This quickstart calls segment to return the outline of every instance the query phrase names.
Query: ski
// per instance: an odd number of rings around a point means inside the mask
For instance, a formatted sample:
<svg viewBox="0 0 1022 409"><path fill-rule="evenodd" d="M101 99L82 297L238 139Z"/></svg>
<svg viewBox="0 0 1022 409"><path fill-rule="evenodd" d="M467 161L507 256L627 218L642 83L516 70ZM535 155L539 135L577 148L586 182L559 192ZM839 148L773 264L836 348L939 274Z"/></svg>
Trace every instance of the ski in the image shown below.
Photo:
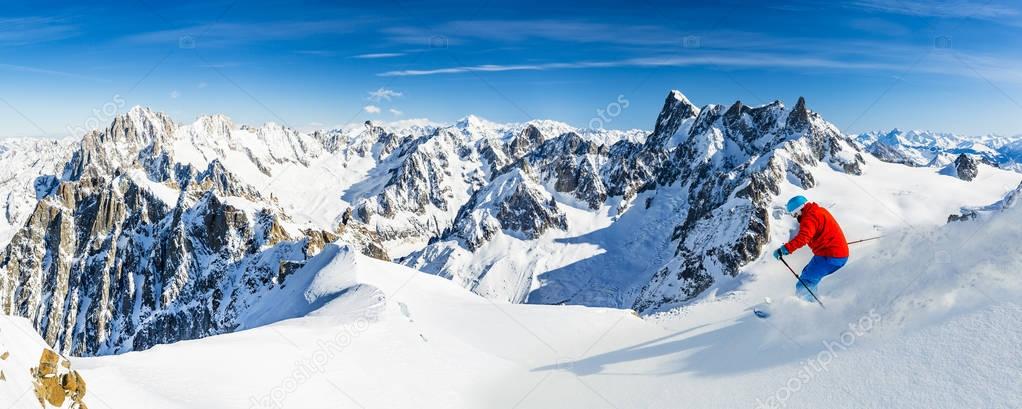
<svg viewBox="0 0 1022 409"><path fill-rule="evenodd" d="M757 317L763 319L769 318L771 315L769 308L772 303L772 301L769 297L765 297L763 302L752 307L753 314Z"/></svg>

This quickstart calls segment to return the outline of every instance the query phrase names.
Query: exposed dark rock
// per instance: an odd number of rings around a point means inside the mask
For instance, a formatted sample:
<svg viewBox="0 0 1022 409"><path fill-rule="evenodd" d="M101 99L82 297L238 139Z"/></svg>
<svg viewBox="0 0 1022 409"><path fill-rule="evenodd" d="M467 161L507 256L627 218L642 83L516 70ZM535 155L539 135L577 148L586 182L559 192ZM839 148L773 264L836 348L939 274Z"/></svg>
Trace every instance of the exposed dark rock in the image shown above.
<svg viewBox="0 0 1022 409"><path fill-rule="evenodd" d="M978 176L979 170L977 161L968 155L960 154L953 163L955 171L955 175L959 178L966 181L972 181Z"/></svg>
<svg viewBox="0 0 1022 409"><path fill-rule="evenodd" d="M660 147L677 132L683 122L687 119L694 118L699 114L700 110L694 105L679 91L673 91L668 94L660 113L657 118L653 132L647 140L646 144L652 146Z"/></svg>
<svg viewBox="0 0 1022 409"><path fill-rule="evenodd" d="M457 239L464 243L468 249L474 250L487 241L497 232L503 230L525 239L534 239L550 228L567 229L567 218L560 210L557 203L530 180L525 171L513 170L497 179L489 186L475 193L470 200L460 211L452 228L441 235L441 239Z"/></svg>
<svg viewBox="0 0 1022 409"><path fill-rule="evenodd" d="M513 157L520 157L529 152L544 141L543 135L538 128L533 125L529 125L520 133L513 138L508 144L507 149L507 153Z"/></svg>

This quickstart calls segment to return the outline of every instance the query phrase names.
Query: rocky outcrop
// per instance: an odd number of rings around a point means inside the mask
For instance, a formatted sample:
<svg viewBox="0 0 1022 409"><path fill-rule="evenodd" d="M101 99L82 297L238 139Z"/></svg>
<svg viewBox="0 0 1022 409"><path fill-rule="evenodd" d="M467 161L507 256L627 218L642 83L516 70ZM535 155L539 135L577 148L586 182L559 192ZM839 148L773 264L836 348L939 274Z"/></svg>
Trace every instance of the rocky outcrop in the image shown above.
<svg viewBox="0 0 1022 409"><path fill-rule="evenodd" d="M70 360L49 349L43 349L37 366L30 369L32 377L32 384L35 395L42 408L48 408L47 404L57 408L67 407L73 409L82 409L86 408L84 403L87 387L84 379L77 370L72 369Z"/></svg>
<svg viewBox="0 0 1022 409"><path fill-rule="evenodd" d="M584 139L575 133L567 133L545 142L510 166L505 170L525 169L538 175L541 180L550 182L556 192L567 194L583 203L590 209L598 209L607 198L607 189L602 178L600 165L607 162L608 147Z"/></svg>
<svg viewBox="0 0 1022 409"><path fill-rule="evenodd" d="M519 169L515 169L494 180L490 185L474 194L470 201L460 211L452 229L440 236L440 240L456 239L463 243L468 249L473 251L499 231L503 231L522 239L533 239L550 229L567 229L566 217L551 196L543 189L535 184L525 172Z"/></svg>
<svg viewBox="0 0 1022 409"><path fill-rule="evenodd" d="M955 174L958 178L967 181L972 181L978 176L979 170L978 164L976 160L965 154L962 154L958 156L953 163Z"/></svg>
<svg viewBox="0 0 1022 409"><path fill-rule="evenodd" d="M533 149L544 141L544 137L539 129L533 125L529 125L520 133L513 138L507 145L506 152L513 157L520 157L532 151Z"/></svg>
<svg viewBox="0 0 1022 409"><path fill-rule="evenodd" d="M326 232L322 232L323 237L320 247L315 251L306 251L307 258L317 254L322 247L331 242L339 241L350 244L367 256L390 262L391 258L375 233L371 231L364 225L353 220L350 208L343 214L342 219L335 232L331 236Z"/></svg>

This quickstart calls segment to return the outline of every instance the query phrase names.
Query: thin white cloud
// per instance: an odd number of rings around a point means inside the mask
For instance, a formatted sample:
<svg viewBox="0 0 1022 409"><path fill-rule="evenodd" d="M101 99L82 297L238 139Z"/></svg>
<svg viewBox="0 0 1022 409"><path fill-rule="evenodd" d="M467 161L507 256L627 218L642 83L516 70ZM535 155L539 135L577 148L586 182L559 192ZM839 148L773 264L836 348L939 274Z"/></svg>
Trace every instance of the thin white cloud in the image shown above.
<svg viewBox="0 0 1022 409"><path fill-rule="evenodd" d="M545 64L523 65L501 65L491 64L471 66L464 66L430 69L422 69L400 70L389 71L377 74L380 76L386 77L399 76L419 76L443 74L454 74L474 72L498 72L507 71L544 70L560 68L582 68L580 67L575 67L576 63L549 63Z"/></svg>
<svg viewBox="0 0 1022 409"><path fill-rule="evenodd" d="M323 57L331 57L336 55L336 52L328 50L299 50L294 52L297 54L306 55L312 56Z"/></svg>
<svg viewBox="0 0 1022 409"><path fill-rule="evenodd" d="M374 91L369 92L369 96L368 99L374 102L379 102L384 100L389 101L393 98L399 97L403 96L403 93L394 90L381 87Z"/></svg>
<svg viewBox="0 0 1022 409"><path fill-rule="evenodd" d="M899 65L867 62L847 61L817 57L800 57L758 53L754 54L717 55L703 54L696 56L669 56L647 57L608 61L559 62L536 64L504 65L487 64L483 65L450 67L431 69L420 69L388 71L377 75L386 77L401 76L417 76L479 72L532 71L541 71L561 69L606 68L620 67L703 66L754 67L777 68L823 68L846 69L895 69L903 66Z"/></svg>
<svg viewBox="0 0 1022 409"><path fill-rule="evenodd" d="M0 69L12 71L48 75L100 82L109 82L109 80L93 77L62 71L26 66L20 65L0 63Z"/></svg>
<svg viewBox="0 0 1022 409"><path fill-rule="evenodd" d="M377 114L381 112L380 108L374 105L366 105L368 106L364 106L363 110L367 113L372 114Z"/></svg>
<svg viewBox="0 0 1022 409"><path fill-rule="evenodd" d="M1019 9L1003 4L995 3L991 1L959 0L942 1L922 0L859 0L851 4L864 9L896 14L926 17L955 18L972 18L992 20L998 20L1011 17L1018 17L1020 13Z"/></svg>
<svg viewBox="0 0 1022 409"><path fill-rule="evenodd" d="M223 47L255 42L300 39L322 35L341 34L355 31L360 25L359 21L351 20L334 19L332 20L304 21L283 21L263 23L223 23L203 24L173 29L139 33L123 37L122 41L134 44L179 44L182 38L187 38L197 46L204 47Z"/></svg>
<svg viewBox="0 0 1022 409"><path fill-rule="evenodd" d="M407 54L394 52L392 53L374 53L360 54L352 56L352 58L361 59L376 59L393 58L403 56Z"/></svg>
<svg viewBox="0 0 1022 409"><path fill-rule="evenodd" d="M403 114L403 112L394 108L391 108L388 110L392 115L397 116L402 116Z"/></svg>
<svg viewBox="0 0 1022 409"><path fill-rule="evenodd" d="M992 81L1022 84L1022 75L1015 67L1022 65L1022 61L982 55L973 55L951 50L938 50L916 64L887 58L882 61L871 61L849 57L844 58L805 55L797 56L784 53L702 53L690 56L657 56L608 61L559 62L535 64L505 65L482 65L391 71L376 74L385 77L444 75L479 72L540 71L564 69L606 68L625 67L681 67L702 66L724 68L748 68L802 70L860 70L895 74L918 73L976 78ZM910 57L916 54L904 53Z"/></svg>
<svg viewBox="0 0 1022 409"><path fill-rule="evenodd" d="M538 19L534 20L466 20L452 21L429 27L410 26L390 27L383 30L391 41L400 43L428 45L435 44L437 39L442 39L444 43L453 44L459 43L464 39L477 39L507 42L519 42L531 39L540 39L576 43L593 43L623 45L665 45L678 43L678 39L692 33L654 25L624 25L563 19Z"/></svg>
<svg viewBox="0 0 1022 409"><path fill-rule="evenodd" d="M0 17L0 45L9 46L26 45L59 40L79 35L79 31L76 26L66 23L63 19L51 17Z"/></svg>
<svg viewBox="0 0 1022 409"><path fill-rule="evenodd" d="M171 99L176 99L180 97L181 95L181 93L177 90L172 90L169 95Z"/></svg>

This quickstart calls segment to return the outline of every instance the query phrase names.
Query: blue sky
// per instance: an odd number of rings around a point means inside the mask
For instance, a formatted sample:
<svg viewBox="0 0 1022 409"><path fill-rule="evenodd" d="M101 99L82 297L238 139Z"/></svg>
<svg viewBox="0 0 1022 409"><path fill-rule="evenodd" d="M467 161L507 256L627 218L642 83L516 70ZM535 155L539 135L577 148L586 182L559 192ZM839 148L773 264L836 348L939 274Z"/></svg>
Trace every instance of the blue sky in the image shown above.
<svg viewBox="0 0 1022 409"><path fill-rule="evenodd" d="M605 128L651 128L667 91L678 88L697 104L742 102L756 106L779 98L789 104L804 95L810 107L847 132L893 128L920 128L971 134L1022 134L1022 4L998 1L863 0L845 3L809 0L789 2L634 2L606 1L434 2L403 0L352 3L207 1L199 3L138 0L85 6L78 2L38 2L1 6L0 23L0 136L66 135L109 122L110 112L141 104L169 113L177 121L188 122L203 113L225 113L239 123L256 124L272 121L303 129L329 127L351 122L423 118L450 123L470 113L501 122L551 118L586 127L615 101L628 100L627 107L614 117L602 116Z"/></svg>

